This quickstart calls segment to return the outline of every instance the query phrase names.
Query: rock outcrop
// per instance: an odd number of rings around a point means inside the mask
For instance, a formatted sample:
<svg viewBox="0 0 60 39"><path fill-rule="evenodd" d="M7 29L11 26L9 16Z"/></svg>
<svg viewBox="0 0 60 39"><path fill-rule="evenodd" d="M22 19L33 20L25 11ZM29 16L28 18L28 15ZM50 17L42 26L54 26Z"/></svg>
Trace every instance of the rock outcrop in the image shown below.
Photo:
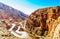
<svg viewBox="0 0 60 39"><path fill-rule="evenodd" d="M57 21L60 16L60 7L58 6L56 7L51 7L40 9L37 10L31 14L28 18L26 22L26 28L30 34L34 35L35 37L35 35L39 37L40 36L48 36L46 35L54 36L55 31L54 33L56 27L57 27L59 21Z"/></svg>

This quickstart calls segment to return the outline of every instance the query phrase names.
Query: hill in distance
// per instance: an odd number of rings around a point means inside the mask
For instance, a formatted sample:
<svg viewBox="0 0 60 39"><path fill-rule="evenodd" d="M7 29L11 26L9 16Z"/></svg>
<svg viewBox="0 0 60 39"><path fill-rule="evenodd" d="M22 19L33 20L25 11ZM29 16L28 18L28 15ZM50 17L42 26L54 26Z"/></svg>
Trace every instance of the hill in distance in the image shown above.
<svg viewBox="0 0 60 39"><path fill-rule="evenodd" d="M17 19L22 19L23 20L27 18L29 16L20 11L11 7L0 2L0 20L1 18L6 19L10 18Z"/></svg>

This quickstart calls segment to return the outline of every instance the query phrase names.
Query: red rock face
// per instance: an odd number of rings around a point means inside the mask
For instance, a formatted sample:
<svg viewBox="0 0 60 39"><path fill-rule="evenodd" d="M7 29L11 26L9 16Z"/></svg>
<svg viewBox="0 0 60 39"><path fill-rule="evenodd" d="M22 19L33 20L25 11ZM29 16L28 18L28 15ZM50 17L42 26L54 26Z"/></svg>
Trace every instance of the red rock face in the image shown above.
<svg viewBox="0 0 60 39"><path fill-rule="evenodd" d="M46 30L47 32L45 33L49 34L51 31L53 26L51 25L54 25L55 20L60 16L60 7L51 7L47 8L39 9L32 13L28 18L26 24L27 27L26 28L27 30L33 34L34 33L35 34L40 35L44 35ZM33 32L33 33L32 33L32 32Z"/></svg>

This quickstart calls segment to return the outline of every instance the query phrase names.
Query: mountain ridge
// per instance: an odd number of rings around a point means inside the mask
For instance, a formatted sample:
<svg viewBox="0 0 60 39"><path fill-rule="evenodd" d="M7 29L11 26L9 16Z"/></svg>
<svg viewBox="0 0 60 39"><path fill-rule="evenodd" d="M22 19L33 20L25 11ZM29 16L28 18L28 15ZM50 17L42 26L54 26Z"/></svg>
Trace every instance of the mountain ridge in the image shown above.
<svg viewBox="0 0 60 39"><path fill-rule="evenodd" d="M24 19L28 17L29 16L20 11L9 6L0 2L0 12L2 12L6 14L15 18L20 18Z"/></svg>

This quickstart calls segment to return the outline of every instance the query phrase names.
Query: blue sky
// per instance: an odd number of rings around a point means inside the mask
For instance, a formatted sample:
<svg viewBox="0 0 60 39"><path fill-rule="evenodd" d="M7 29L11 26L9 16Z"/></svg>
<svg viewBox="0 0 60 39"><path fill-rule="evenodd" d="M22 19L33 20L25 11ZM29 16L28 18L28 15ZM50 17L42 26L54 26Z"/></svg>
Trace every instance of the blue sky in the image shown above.
<svg viewBox="0 0 60 39"><path fill-rule="evenodd" d="M30 14L37 9L42 8L53 6L60 6L60 0L0 0L0 2L1 2L12 7L21 11L24 12L24 13L29 15Z"/></svg>

